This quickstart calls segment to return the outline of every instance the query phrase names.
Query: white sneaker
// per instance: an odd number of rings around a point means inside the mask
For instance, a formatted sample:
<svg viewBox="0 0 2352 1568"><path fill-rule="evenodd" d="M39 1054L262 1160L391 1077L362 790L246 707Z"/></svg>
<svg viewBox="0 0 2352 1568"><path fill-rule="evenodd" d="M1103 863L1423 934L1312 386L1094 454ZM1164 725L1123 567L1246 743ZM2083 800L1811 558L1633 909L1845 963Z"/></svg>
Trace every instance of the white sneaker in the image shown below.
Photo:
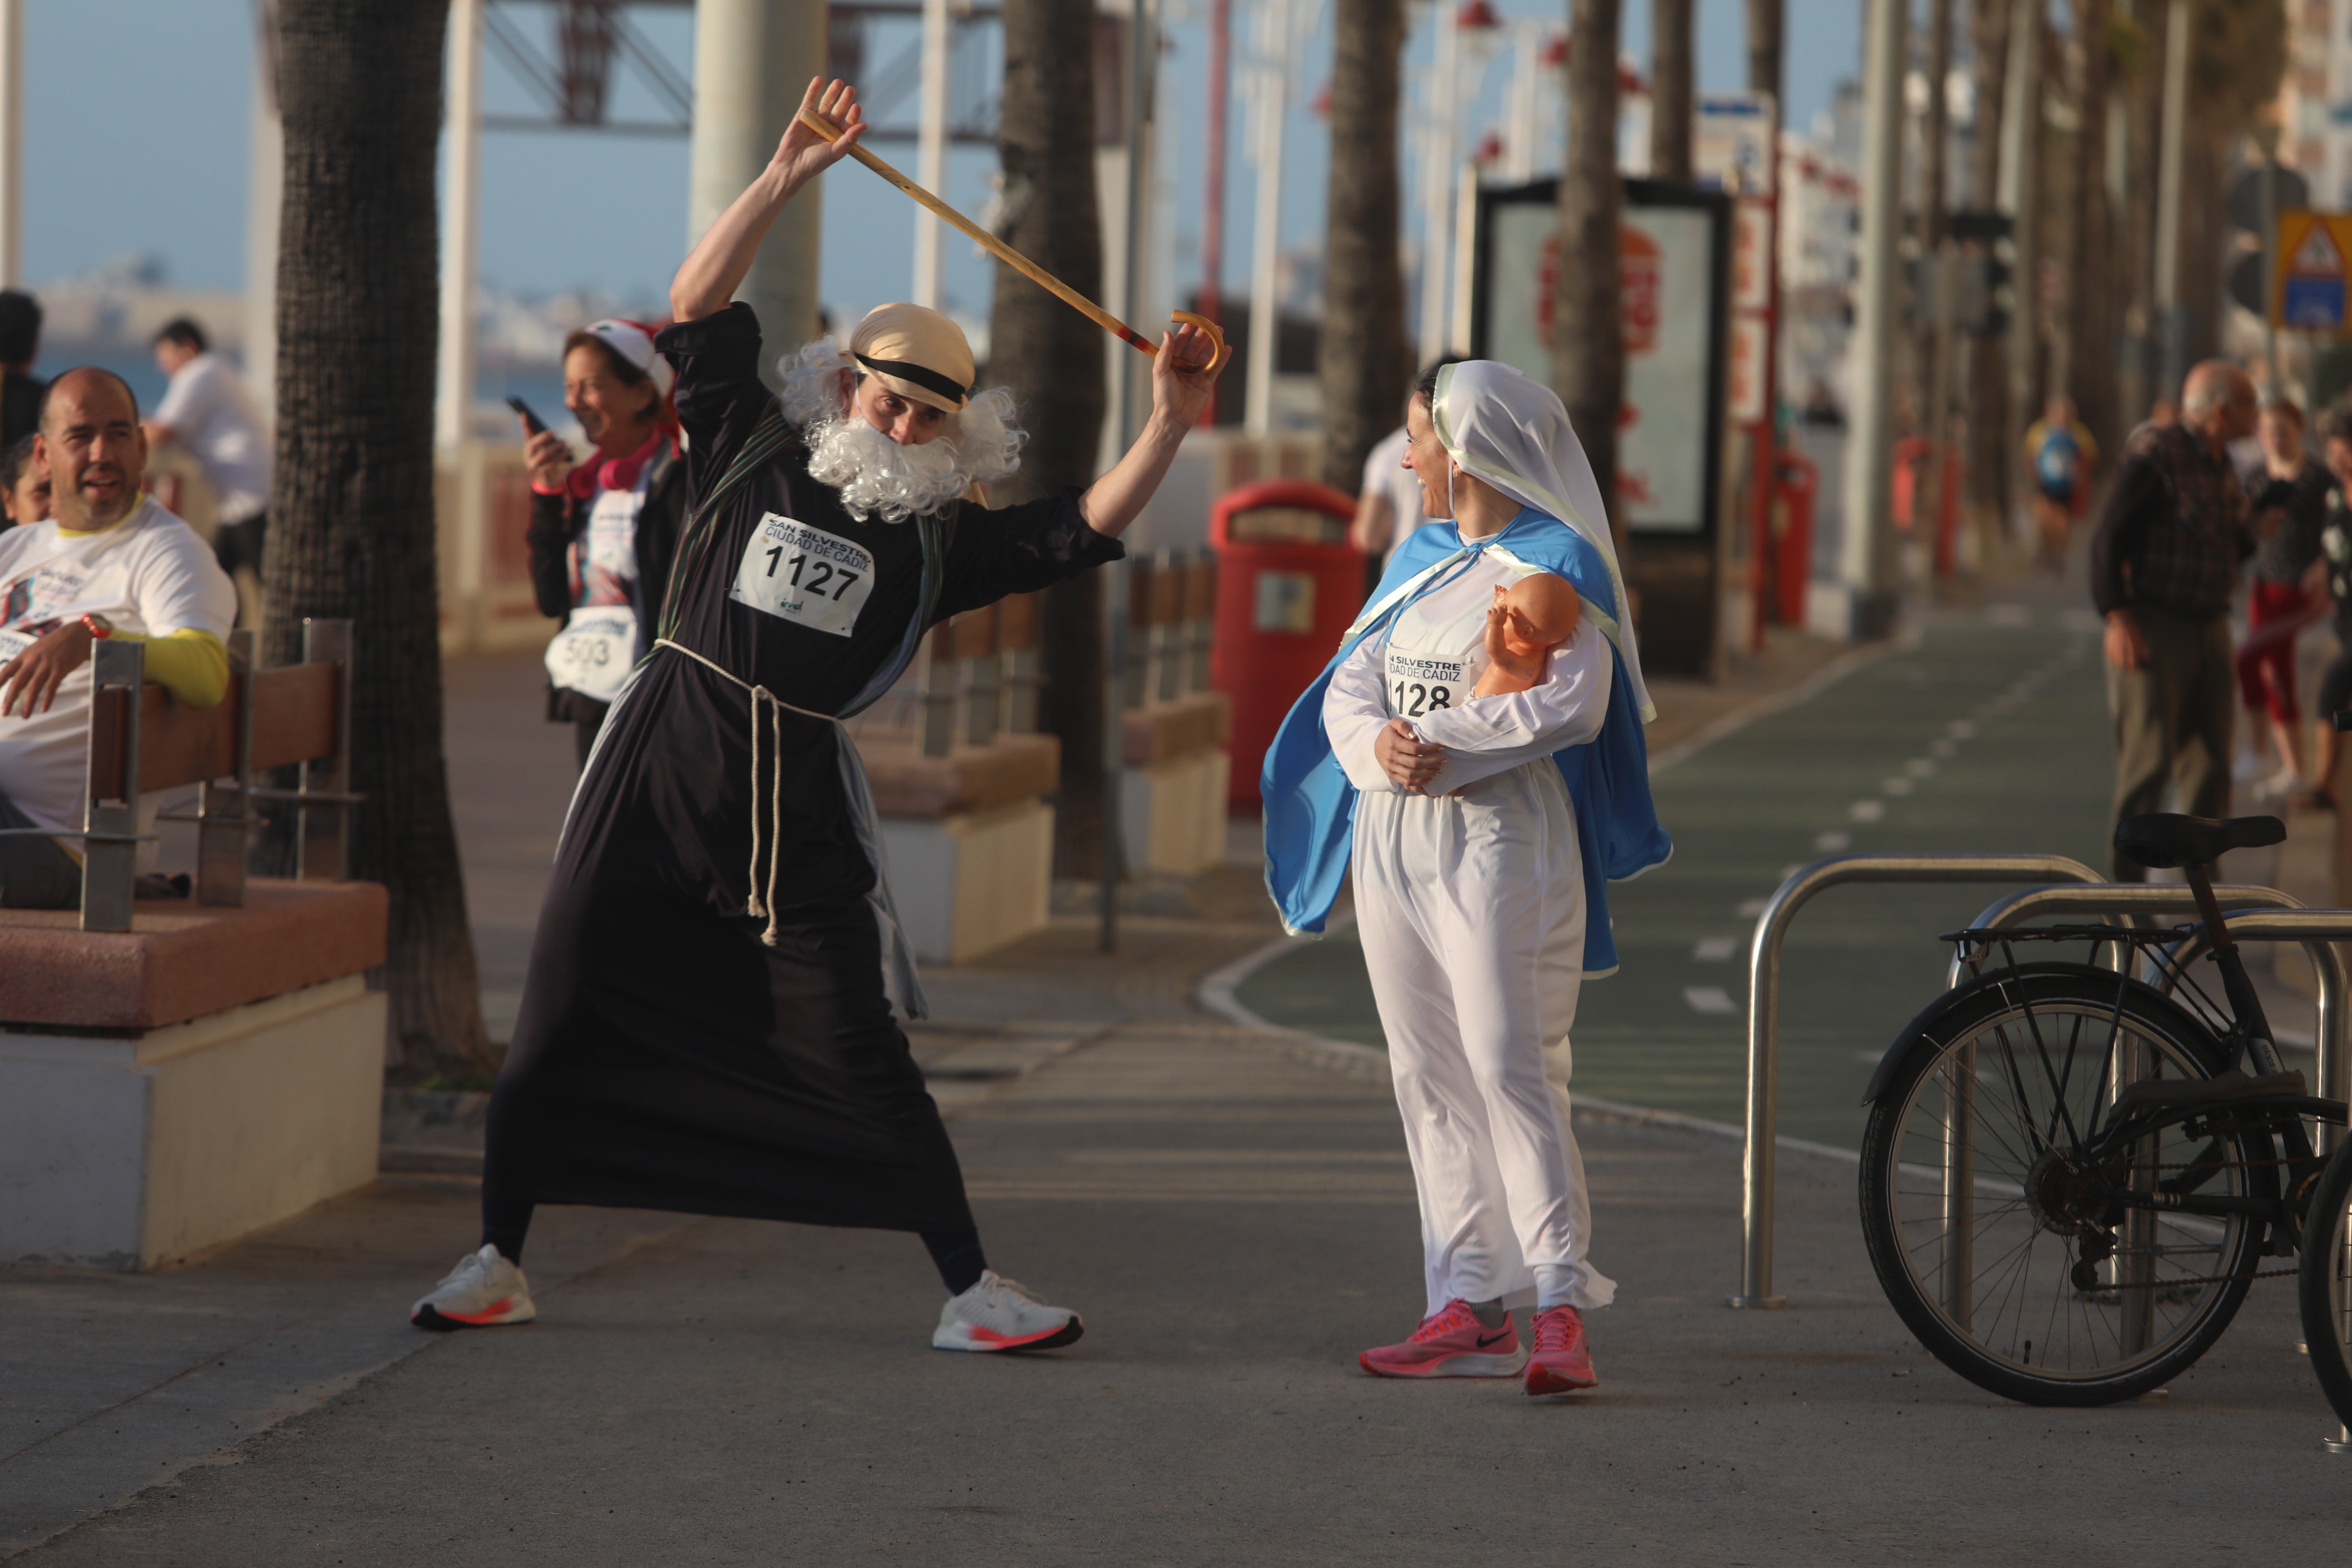
<svg viewBox="0 0 2352 1568"><path fill-rule="evenodd" d="M932 1340L933 1348L974 1352L1050 1349L1066 1345L1082 1337L1083 1323L1076 1312L1045 1304L1024 1288L988 1269L974 1286L947 1301Z"/></svg>
<svg viewBox="0 0 2352 1568"><path fill-rule="evenodd" d="M2251 793L2258 802L2283 798L2297 792L2305 787L2303 780L2292 767L2283 768L2254 784Z"/></svg>
<svg viewBox="0 0 2352 1568"><path fill-rule="evenodd" d="M466 1255L438 1285L412 1307L411 1322L417 1327L436 1331L526 1322L534 1320L536 1312L522 1269L487 1243L477 1252Z"/></svg>

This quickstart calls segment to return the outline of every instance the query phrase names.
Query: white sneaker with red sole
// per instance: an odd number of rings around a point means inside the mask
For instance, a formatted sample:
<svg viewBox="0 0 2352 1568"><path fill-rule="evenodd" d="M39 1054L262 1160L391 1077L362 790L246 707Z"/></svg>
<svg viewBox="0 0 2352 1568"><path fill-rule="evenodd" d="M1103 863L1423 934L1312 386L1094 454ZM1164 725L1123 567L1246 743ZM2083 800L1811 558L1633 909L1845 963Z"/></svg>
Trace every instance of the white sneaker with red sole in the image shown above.
<svg viewBox="0 0 2352 1568"><path fill-rule="evenodd" d="M1076 1342L1083 1334L1083 1324L1076 1312L1045 1304L1024 1288L987 1269L976 1284L947 1302L931 1342L936 1349L972 1352L1036 1351L1061 1347Z"/></svg>
<svg viewBox="0 0 2352 1568"><path fill-rule="evenodd" d="M537 1315L522 1269L486 1243L478 1251L463 1257L454 1269L412 1308L411 1321L416 1327L437 1331L529 1322Z"/></svg>

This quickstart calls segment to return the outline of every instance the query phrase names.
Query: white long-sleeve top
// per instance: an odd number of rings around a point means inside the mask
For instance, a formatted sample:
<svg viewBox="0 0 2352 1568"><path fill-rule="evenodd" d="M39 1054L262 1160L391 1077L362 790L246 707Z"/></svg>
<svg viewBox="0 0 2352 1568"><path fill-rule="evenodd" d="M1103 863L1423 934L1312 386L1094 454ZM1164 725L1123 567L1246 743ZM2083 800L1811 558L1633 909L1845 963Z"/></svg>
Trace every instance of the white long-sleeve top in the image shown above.
<svg viewBox="0 0 2352 1568"><path fill-rule="evenodd" d="M1392 718L1404 717L1423 741L1445 747L1447 755L1437 775L1419 794L1440 796L1596 737L1605 718L1614 670L1605 637L1590 623L1580 624L1573 638L1550 652L1545 679L1526 691L1479 698L1469 696L1487 663L1484 627L1494 588L1520 574L1500 562L1482 561L1401 611L1391 635L1367 637L1335 672L1327 691L1322 718L1337 760L1360 791L1403 794L1381 769L1373 752L1377 736Z"/></svg>

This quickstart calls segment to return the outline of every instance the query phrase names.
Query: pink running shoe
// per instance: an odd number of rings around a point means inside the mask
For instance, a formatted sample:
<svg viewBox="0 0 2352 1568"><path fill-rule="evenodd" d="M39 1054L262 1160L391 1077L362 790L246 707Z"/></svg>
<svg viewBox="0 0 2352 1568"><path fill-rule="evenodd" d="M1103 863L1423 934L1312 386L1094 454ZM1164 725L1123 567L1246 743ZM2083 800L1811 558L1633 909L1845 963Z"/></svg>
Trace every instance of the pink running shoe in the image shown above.
<svg viewBox="0 0 2352 1568"><path fill-rule="evenodd" d="M1363 1352L1359 1363L1370 1374L1386 1377L1507 1377L1518 1370L1521 1351L1515 1322L1507 1315L1503 1325L1490 1330L1481 1323L1466 1301L1450 1300L1441 1311L1423 1320L1408 1341Z"/></svg>
<svg viewBox="0 0 2352 1568"><path fill-rule="evenodd" d="M1534 1349L1526 1364L1524 1385L1528 1395L1541 1395L1597 1387L1597 1378L1588 1349L1581 1317L1574 1307L1564 1305L1537 1313L1534 1322Z"/></svg>

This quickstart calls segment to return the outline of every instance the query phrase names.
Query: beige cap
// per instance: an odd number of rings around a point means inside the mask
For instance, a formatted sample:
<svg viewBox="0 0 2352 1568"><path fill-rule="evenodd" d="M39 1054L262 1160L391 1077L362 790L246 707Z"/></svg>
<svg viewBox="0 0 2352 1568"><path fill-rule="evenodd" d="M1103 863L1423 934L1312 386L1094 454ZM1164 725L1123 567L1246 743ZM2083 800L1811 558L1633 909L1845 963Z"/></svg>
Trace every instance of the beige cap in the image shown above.
<svg viewBox="0 0 2352 1568"><path fill-rule="evenodd" d="M977 373L972 353L963 331L944 314L913 303L900 302L877 306L862 320L853 334L848 350L858 364L894 392L951 414L961 411L968 402Z"/></svg>

